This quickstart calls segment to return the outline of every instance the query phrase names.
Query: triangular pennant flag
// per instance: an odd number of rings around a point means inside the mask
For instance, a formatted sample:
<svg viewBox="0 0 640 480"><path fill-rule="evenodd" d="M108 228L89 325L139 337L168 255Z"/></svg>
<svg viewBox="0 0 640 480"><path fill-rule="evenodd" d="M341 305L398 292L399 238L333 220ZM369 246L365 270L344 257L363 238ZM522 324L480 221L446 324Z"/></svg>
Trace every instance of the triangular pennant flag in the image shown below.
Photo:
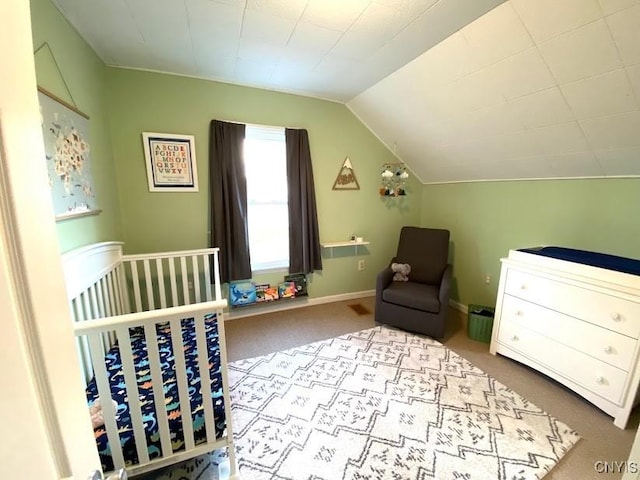
<svg viewBox="0 0 640 480"><path fill-rule="evenodd" d="M360 188L357 180L349 157L346 157L333 185L333 190L359 190Z"/></svg>

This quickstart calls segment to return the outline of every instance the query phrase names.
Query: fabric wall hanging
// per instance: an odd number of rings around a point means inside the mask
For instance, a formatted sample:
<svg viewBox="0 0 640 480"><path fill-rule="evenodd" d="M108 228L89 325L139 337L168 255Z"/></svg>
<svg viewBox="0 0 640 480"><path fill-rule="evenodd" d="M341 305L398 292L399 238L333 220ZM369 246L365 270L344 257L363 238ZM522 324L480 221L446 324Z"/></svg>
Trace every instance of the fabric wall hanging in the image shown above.
<svg viewBox="0 0 640 480"><path fill-rule="evenodd" d="M89 130L89 117L70 104L39 87L38 92L41 111L43 135L46 161L56 221L81 216L91 215L100 213L97 204L90 161Z"/></svg>

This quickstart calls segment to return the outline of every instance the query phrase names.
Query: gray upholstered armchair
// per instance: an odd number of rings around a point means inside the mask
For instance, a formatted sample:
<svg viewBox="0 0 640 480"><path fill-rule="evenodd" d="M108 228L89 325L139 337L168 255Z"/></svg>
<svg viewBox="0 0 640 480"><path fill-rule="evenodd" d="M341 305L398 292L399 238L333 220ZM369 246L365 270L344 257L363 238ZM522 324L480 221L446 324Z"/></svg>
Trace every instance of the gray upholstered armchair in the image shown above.
<svg viewBox="0 0 640 480"><path fill-rule="evenodd" d="M422 333L432 337L443 338L448 307L452 265L448 264L449 230L412 227L402 227L397 253L387 268L378 274L376 288L375 321L410 331ZM409 281L392 281L394 273L391 269L391 263L405 263L410 265Z"/></svg>

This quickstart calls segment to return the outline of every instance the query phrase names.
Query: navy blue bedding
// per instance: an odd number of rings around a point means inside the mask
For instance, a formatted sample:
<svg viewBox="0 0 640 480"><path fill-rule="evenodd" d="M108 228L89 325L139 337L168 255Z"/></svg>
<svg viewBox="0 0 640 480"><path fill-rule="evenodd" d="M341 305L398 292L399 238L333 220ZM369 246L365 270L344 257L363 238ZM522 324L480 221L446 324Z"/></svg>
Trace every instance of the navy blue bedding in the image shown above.
<svg viewBox="0 0 640 480"><path fill-rule="evenodd" d="M126 464L131 465L138 463L131 418L128 403L128 393L135 390L141 404L150 458L158 458L161 454L160 436L157 423L146 342L143 328L130 329L137 381L137 388L125 384L119 348L117 344L109 350L105 358L113 400L117 402L117 424ZM174 357L169 324L159 324L156 328L163 380L164 396L171 434L171 441L174 452L185 448L184 436L181 426L181 414L174 365ZM182 323L182 342L184 346L194 433L194 440L196 444L206 441L199 370L197 364L197 353L194 319L184 319ZM210 378L216 428L216 438L220 438L226 428L223 398L217 323L213 314L205 320L205 326L209 356ZM115 469L105 429L102 425L94 430L99 454L104 472ZM98 398L96 382L94 377L86 390L89 406Z"/></svg>
<svg viewBox="0 0 640 480"><path fill-rule="evenodd" d="M640 276L640 260L633 259L606 254L581 250L552 246L540 247L520 249L519 251L558 259L622 272Z"/></svg>

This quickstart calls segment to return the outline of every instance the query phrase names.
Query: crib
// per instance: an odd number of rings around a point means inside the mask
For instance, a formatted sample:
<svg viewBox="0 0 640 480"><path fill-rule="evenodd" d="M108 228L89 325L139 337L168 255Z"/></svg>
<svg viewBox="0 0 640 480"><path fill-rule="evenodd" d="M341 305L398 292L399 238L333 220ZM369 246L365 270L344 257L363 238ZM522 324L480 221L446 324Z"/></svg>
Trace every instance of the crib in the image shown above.
<svg viewBox="0 0 640 480"><path fill-rule="evenodd" d="M63 255L63 264L77 347L89 407L93 415L96 444L104 472L125 468L129 475L137 475L222 448L228 448L229 479L238 479L234 450L228 382L223 310L227 303L221 294L217 248L138 255L124 255L122 242L104 242L79 248Z"/></svg>

